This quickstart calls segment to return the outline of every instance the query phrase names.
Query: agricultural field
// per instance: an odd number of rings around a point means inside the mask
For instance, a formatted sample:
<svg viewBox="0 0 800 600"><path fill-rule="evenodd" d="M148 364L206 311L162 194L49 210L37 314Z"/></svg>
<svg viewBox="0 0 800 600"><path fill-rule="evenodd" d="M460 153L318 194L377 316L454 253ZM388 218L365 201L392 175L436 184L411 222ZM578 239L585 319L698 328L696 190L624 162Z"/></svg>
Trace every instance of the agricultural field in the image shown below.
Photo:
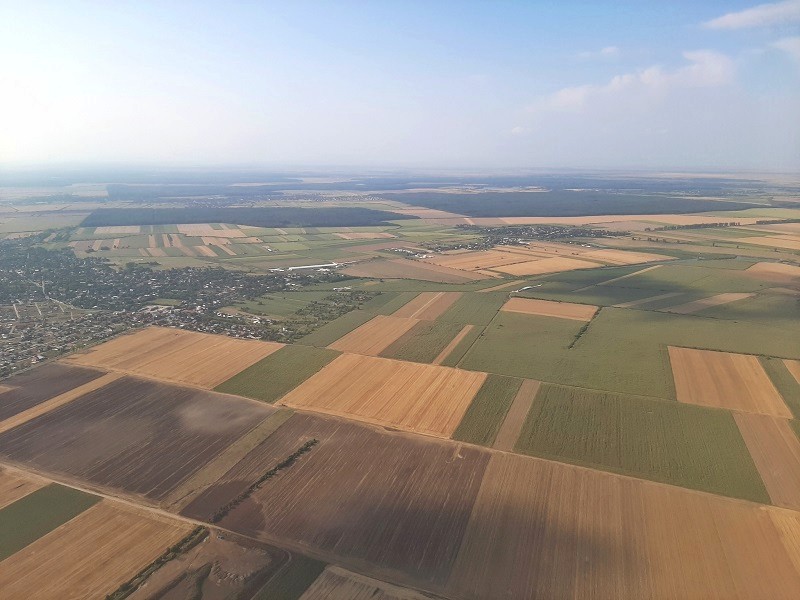
<svg viewBox="0 0 800 600"><path fill-rule="evenodd" d="M379 315L359 327L328 346L329 349L345 352L375 356L380 354L408 332L419 323L418 319Z"/></svg>
<svg viewBox="0 0 800 600"><path fill-rule="evenodd" d="M769 498L732 415L726 412L665 401L641 398L547 384L542 384L514 447L519 452L551 459L559 460L714 493L768 503Z"/></svg>
<svg viewBox="0 0 800 600"><path fill-rule="evenodd" d="M404 588L400 588L383 582L356 574L337 567L329 566L325 570L303 594L299 600L431 600L432 597Z"/></svg>
<svg viewBox="0 0 800 600"><path fill-rule="evenodd" d="M486 379L467 410L461 422L453 434L453 439L481 445L491 446L522 384L522 380L498 375L489 375Z"/></svg>
<svg viewBox="0 0 800 600"><path fill-rule="evenodd" d="M6 598L66 599L102 598L114 591L186 534L191 528L187 523L142 511L114 501L104 500L82 512L61 526L40 537L0 563L0 588Z"/></svg>
<svg viewBox="0 0 800 600"><path fill-rule="evenodd" d="M336 351L308 346L287 345L220 384L214 389L218 392L237 395L272 403L313 375L338 356Z"/></svg>
<svg viewBox="0 0 800 600"><path fill-rule="evenodd" d="M349 354L343 354L281 399L281 403L287 406L331 414L448 438L455 430L486 377L484 373L462 371L446 367Z"/></svg>
<svg viewBox="0 0 800 600"><path fill-rule="evenodd" d="M0 434L0 457L29 465L36 469L80 479L94 486L106 486L126 494L157 501L165 497L170 491L271 414L274 409L253 401L128 376L124 377Z"/></svg>
<svg viewBox="0 0 800 600"><path fill-rule="evenodd" d="M266 483L222 518L219 525L244 535L257 537L267 534L276 541L291 540L320 553L333 553L346 563L374 566L389 573L404 573L432 585L445 583L458 549L489 456L484 451L402 433L394 433L341 421L296 414L205 494L198 497L182 514L206 520L240 491L255 473L262 474L313 438L319 442L289 468Z"/></svg>
<svg viewBox="0 0 800 600"><path fill-rule="evenodd" d="M590 321L598 310L597 306L524 298L515 297L510 299L502 306L501 310L505 312L552 317L582 321Z"/></svg>
<svg viewBox="0 0 800 600"><path fill-rule="evenodd" d="M151 327L144 330L112 340L83 353L73 355L68 359L69 363L145 376L169 382L180 383L211 389L222 383L237 373L280 349L282 345L276 343L233 339L229 337L204 334L169 328Z"/></svg>
<svg viewBox="0 0 800 600"><path fill-rule="evenodd" d="M756 356L752 356L675 347L669 346L669 355L675 381L677 399L681 402L782 417L791 418L792 414L775 386L770 379Z"/></svg>
<svg viewBox="0 0 800 600"><path fill-rule="evenodd" d="M746 503L553 462L497 453L492 455L446 590L454 597L469 599L497 598L496 590L502 589L506 598L672 598L792 598L800 592L800 576L795 545L800 521L796 513Z"/></svg>
<svg viewBox="0 0 800 600"><path fill-rule="evenodd" d="M468 332L468 326L452 323L420 321L404 334L380 352L379 356L414 362L440 364Z"/></svg>

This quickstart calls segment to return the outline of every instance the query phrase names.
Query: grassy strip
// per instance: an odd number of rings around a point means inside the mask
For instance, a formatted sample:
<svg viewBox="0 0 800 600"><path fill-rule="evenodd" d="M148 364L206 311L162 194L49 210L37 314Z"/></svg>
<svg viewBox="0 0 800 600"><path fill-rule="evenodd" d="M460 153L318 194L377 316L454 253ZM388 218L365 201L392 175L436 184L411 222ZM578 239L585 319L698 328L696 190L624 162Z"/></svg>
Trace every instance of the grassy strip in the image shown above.
<svg viewBox="0 0 800 600"><path fill-rule="evenodd" d="M169 548L160 556L112 593L106 596L106 600L121 600L128 597L143 585L149 577L167 563L189 550L204 540L208 536L209 530L205 527L199 526L194 529L186 536Z"/></svg>
<svg viewBox="0 0 800 600"><path fill-rule="evenodd" d="M760 357L760 362L769 377L780 393L789 409L790 409L795 418L800 418L800 385L781 359L766 357Z"/></svg>
<svg viewBox="0 0 800 600"><path fill-rule="evenodd" d="M275 401L313 375L339 355L338 351L299 345L287 345L224 382L215 388L215 391L248 397L270 403Z"/></svg>
<svg viewBox="0 0 800 600"><path fill-rule="evenodd" d="M514 449L518 452L606 470L676 485L769 504L770 499L731 413L727 411L678 403L543 383L526 420Z"/></svg>
<svg viewBox="0 0 800 600"><path fill-rule="evenodd" d="M319 561L297 554L292 554L291 560L277 573L269 581L251 600L298 600L324 570L326 565Z"/></svg>
<svg viewBox="0 0 800 600"><path fill-rule="evenodd" d="M417 323L414 327L384 350L379 356L421 363L431 363L458 334L464 326L458 323L424 322Z"/></svg>
<svg viewBox="0 0 800 600"><path fill-rule="evenodd" d="M309 346L326 347L376 316L376 312L368 310L356 309L348 313L321 327L315 331L301 338L298 343Z"/></svg>
<svg viewBox="0 0 800 600"><path fill-rule="evenodd" d="M477 326L470 330L467 334L456 346L446 358L441 362L442 366L456 367L461 360L480 336L481 336L485 328Z"/></svg>
<svg viewBox="0 0 800 600"><path fill-rule="evenodd" d="M265 473L246 489L225 505L218 509L211 518L211 523L216 523L220 521L232 510L245 500L265 482L276 475L281 471L291 466L304 454L309 451L318 443L318 439L311 439L283 461Z"/></svg>
<svg viewBox="0 0 800 600"><path fill-rule="evenodd" d="M521 379L494 374L490 374L476 395L466 412L461 422L453 435L453 439L488 446L492 445L506 415L522 383Z"/></svg>
<svg viewBox="0 0 800 600"><path fill-rule="evenodd" d="M0 509L0 560L4 560L83 512L101 500L100 497L56 484L50 484Z"/></svg>

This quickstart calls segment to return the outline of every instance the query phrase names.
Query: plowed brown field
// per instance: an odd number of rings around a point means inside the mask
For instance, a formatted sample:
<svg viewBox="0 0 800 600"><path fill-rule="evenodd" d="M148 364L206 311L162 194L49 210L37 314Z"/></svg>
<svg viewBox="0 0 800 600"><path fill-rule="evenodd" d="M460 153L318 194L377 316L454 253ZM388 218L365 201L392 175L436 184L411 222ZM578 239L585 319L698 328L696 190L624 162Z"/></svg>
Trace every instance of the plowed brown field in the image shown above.
<svg viewBox="0 0 800 600"><path fill-rule="evenodd" d="M791 418L792 414L759 362L758 357L753 356L669 346L669 355L675 384L677 399L681 402L781 417Z"/></svg>
<svg viewBox="0 0 800 600"><path fill-rule="evenodd" d="M100 486L106 486L153 500L161 500L172 490L275 411L272 407L249 400L127 376L119 379L0 434L0 455L43 471L66 474Z"/></svg>
<svg viewBox="0 0 800 600"><path fill-rule="evenodd" d="M106 499L0 563L0 589L4 598L12 599L35 598L39 600L56 600L102 598L115 590L191 530L190 525L180 521L150 515Z"/></svg>
<svg viewBox="0 0 800 600"><path fill-rule="evenodd" d="M150 327L142 331L120 337L91 349L87 352L74 355L67 359L70 363L98 367L211 389L248 367L281 348L282 344L249 340L243 340L222 336L205 334L169 328Z"/></svg>
<svg viewBox="0 0 800 600"><path fill-rule="evenodd" d="M456 554L488 459L486 451L402 433L393 433L366 426L296 413L292 418L250 454L221 481L187 507L182 513L199 519L207 517L278 462L288 456L311 438L320 442L276 477L272 478L219 522L222 527L253 537L286 540L322 552L335 554L347 563L365 565L407 574L419 580L444 584Z"/></svg>
<svg viewBox="0 0 800 600"><path fill-rule="evenodd" d="M501 311L518 313L532 315L547 316L582 321L590 321L599 308L595 306L544 300L515 297L510 299L501 307Z"/></svg>
<svg viewBox="0 0 800 600"><path fill-rule="evenodd" d="M770 510L756 505L561 464L505 454L493 454L447 589L456 597L468 599L533 598L606 598L638 600L642 598L748 599L757 598L797 598L800 594L800 574L772 519ZM799 514L783 512L789 528L798 528Z"/></svg>
<svg viewBox="0 0 800 600"><path fill-rule="evenodd" d="M290 406L358 419L377 424L388 425L439 436L449 437L458 425L471 401L486 378L486 373L459 370L447 367L406 362L381 358L343 354L285 396L280 402Z"/></svg>
<svg viewBox="0 0 800 600"><path fill-rule="evenodd" d="M402 317L423 320L435 320L440 316L456 301L463 295L459 292L423 292L392 314L393 317Z"/></svg>
<svg viewBox="0 0 800 600"><path fill-rule="evenodd" d="M800 510L800 440L785 419L761 415L739 413L734 415L737 424L772 501L776 506Z"/></svg>
<svg viewBox="0 0 800 600"><path fill-rule="evenodd" d="M365 355L377 355L410 330L418 321L417 319L403 318L392 316L379 315L362 325L328 346L331 349Z"/></svg>

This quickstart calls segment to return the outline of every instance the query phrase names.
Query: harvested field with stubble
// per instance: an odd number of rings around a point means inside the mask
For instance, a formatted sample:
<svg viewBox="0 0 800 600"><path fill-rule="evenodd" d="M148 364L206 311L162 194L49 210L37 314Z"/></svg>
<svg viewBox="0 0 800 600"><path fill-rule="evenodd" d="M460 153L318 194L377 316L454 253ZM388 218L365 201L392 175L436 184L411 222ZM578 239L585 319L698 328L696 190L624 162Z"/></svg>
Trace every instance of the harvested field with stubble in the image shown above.
<svg viewBox="0 0 800 600"><path fill-rule="evenodd" d="M496 267L494 270L513 276L530 276L582 269L600 268L601 264L573 258L553 257L551 258L544 258L537 260L521 262L504 266Z"/></svg>
<svg viewBox="0 0 800 600"><path fill-rule="evenodd" d="M435 320L448 310L452 304L456 302L462 295L460 292L423 292L392 314L393 317L411 318L421 320Z"/></svg>
<svg viewBox="0 0 800 600"><path fill-rule="evenodd" d="M31 478L16 472L12 472L6 469L0 468L0 509L14 502L43 487L46 483L44 480Z"/></svg>
<svg viewBox="0 0 800 600"><path fill-rule="evenodd" d="M443 584L449 576L489 456L486 452L472 448L310 415L297 414L249 455L226 476L182 512L190 517L206 519L254 480L312 438L320 442L278 476L269 480L219 522L220 526L252 537L267 536L278 541L289 540L320 552L333 553L345 561L401 573L432 584Z"/></svg>
<svg viewBox="0 0 800 600"><path fill-rule="evenodd" d="M510 299L499 309L505 312L554 317L582 321L590 321L598 310L598 306L543 300L528 298L515 297Z"/></svg>
<svg viewBox="0 0 800 600"><path fill-rule="evenodd" d="M428 600L432 597L405 588L402 588L360 575L335 566L328 566L300 598L300 600Z"/></svg>
<svg viewBox="0 0 800 600"><path fill-rule="evenodd" d="M463 371L445 367L406 362L381 358L344 354L325 367L318 373L283 397L281 403L289 406L357 419L377 424L397 427L431 435L449 437L457 427L469 405L486 378L486 373Z"/></svg>
<svg viewBox="0 0 800 600"><path fill-rule="evenodd" d="M776 388L767 375L756 356L744 355L670 346L669 353L675 384L677 398L680 402L788 418L792 418L792 414Z"/></svg>
<svg viewBox="0 0 800 600"><path fill-rule="evenodd" d="M493 453L447 588L453 596L470 600L492 598L606 598L639 600L643 598L791 599L800 596L800 567L793 559L800 522L798 514L666 486L556 463L499 453ZM781 530L773 517L775 513L781 521Z"/></svg>
<svg viewBox="0 0 800 600"><path fill-rule="evenodd" d="M398 279L411 279L441 283L466 283L472 281L487 279L486 275L449 268L431 264L421 261L406 259L394 259L386 260L380 259L349 265L339 272L356 277Z"/></svg>
<svg viewBox="0 0 800 600"><path fill-rule="evenodd" d="M0 563L0 587L5 598L33 598L44 600L55 600L101 598L114 591L192 529L188 523L146 513L106 499Z"/></svg>
<svg viewBox="0 0 800 600"><path fill-rule="evenodd" d="M73 355L66 359L70 363L140 375L156 379L210 389L215 387L239 372L280 349L284 345L276 343L237 339L228 337L160 327L149 327L141 331L120 337L95 347L86 352Z"/></svg>
<svg viewBox="0 0 800 600"><path fill-rule="evenodd" d="M105 371L58 363L49 363L4 380L3 384L7 391L0 390L0 422L31 409L53 398L86 384L103 376Z"/></svg>
<svg viewBox="0 0 800 600"><path fill-rule="evenodd" d="M400 338L415 326L420 321L410 318L404 318L393 316L377 315L364 324L344 336L328 346L329 349L344 352L376 356Z"/></svg>
<svg viewBox="0 0 800 600"><path fill-rule="evenodd" d="M789 284L795 284L800 283L800 266L783 263L767 262L759 262L746 269L745 273L757 278L778 283Z"/></svg>
<svg viewBox="0 0 800 600"><path fill-rule="evenodd" d="M108 385L63 405L0 435L0 456L45 471L61 473L87 481L98 486L106 486L157 501L272 413L274 409L253 401L131 377L126 375Z"/></svg>
<svg viewBox="0 0 800 600"><path fill-rule="evenodd" d="M764 415L737 413L734 417L774 505L796 510L800 510L800 441L787 420Z"/></svg>

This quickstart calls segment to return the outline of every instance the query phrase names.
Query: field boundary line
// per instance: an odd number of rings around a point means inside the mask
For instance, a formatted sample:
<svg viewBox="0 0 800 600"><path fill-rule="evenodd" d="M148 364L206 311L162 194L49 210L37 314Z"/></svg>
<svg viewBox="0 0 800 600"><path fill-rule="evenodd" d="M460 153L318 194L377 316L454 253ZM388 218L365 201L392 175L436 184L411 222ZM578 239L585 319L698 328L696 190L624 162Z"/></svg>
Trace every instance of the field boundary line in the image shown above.
<svg viewBox="0 0 800 600"><path fill-rule="evenodd" d="M655 269L656 269L664 265L658 264L647 267L626 275L610 279L574 290L571 292L578 292L587 290L593 287L608 285ZM613 266L623 266L621 265L610 265Z"/></svg>
<svg viewBox="0 0 800 600"><path fill-rule="evenodd" d="M461 330L448 344L430 364L439 365L452 353L455 348L468 334L475 326L471 324L466 324Z"/></svg>
<svg viewBox="0 0 800 600"><path fill-rule="evenodd" d="M121 378L123 375L119 373L108 373L87 383L57 396L6 419L0 423L0 433L3 433L66 404L88 393L101 388Z"/></svg>
<svg viewBox="0 0 800 600"><path fill-rule="evenodd" d="M542 382L530 379L524 379L499 429L492 447L494 449L512 452L521 432L528 414L534 403Z"/></svg>

